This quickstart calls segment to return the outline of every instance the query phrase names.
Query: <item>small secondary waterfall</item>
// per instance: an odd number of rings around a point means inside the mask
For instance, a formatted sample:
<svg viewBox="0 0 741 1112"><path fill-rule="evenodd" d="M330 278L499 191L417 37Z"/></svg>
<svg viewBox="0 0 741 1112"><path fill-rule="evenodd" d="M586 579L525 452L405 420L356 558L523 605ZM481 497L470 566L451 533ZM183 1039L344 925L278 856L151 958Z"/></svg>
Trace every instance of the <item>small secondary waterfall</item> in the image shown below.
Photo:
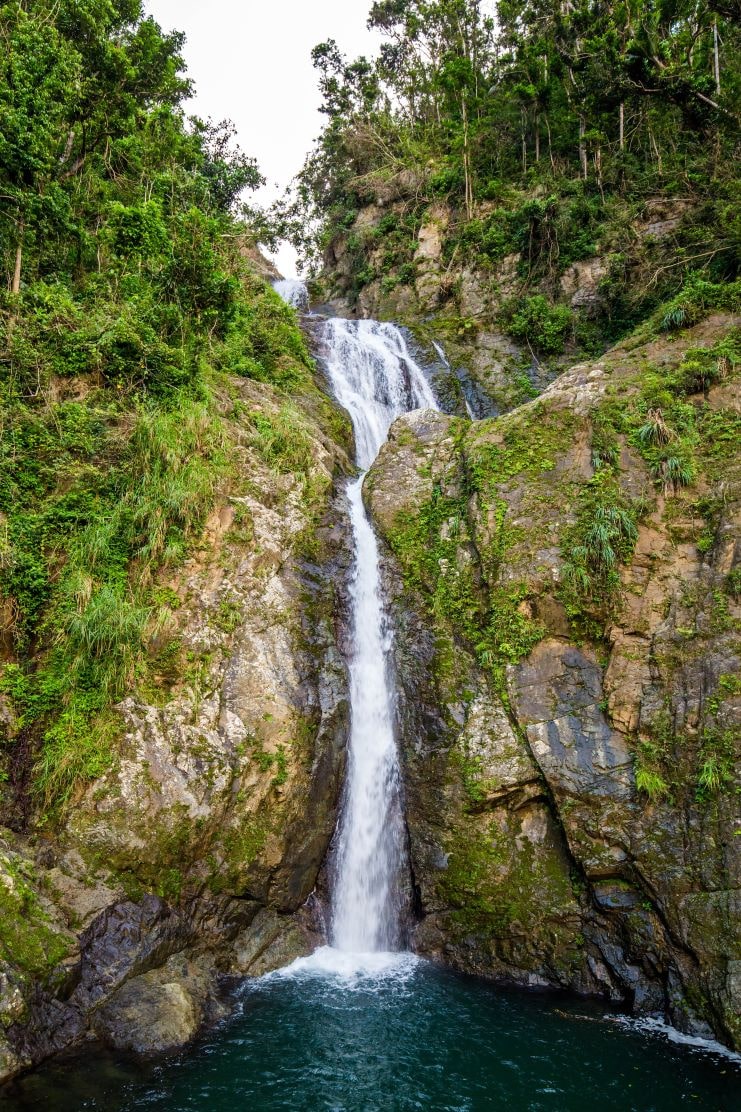
<svg viewBox="0 0 741 1112"><path fill-rule="evenodd" d="M273 286L276 292L289 304L298 309L303 310L308 309L309 303L309 297L307 287L305 283L298 279L279 279L274 282Z"/></svg>
<svg viewBox="0 0 741 1112"><path fill-rule="evenodd" d="M321 328L327 373L339 402L349 411L355 432L357 462L363 473L347 487L354 546L354 570L351 590L353 634L350 667L351 728L346 785L337 836L332 908L332 942L337 949L357 953L395 950L401 945L402 889L406 858L398 750L394 730L393 694L388 663L390 643L380 587L378 545L362 501L362 478L384 442L394 418L414 408L437 406L432 390L410 353L402 333L393 324L330 319Z"/></svg>

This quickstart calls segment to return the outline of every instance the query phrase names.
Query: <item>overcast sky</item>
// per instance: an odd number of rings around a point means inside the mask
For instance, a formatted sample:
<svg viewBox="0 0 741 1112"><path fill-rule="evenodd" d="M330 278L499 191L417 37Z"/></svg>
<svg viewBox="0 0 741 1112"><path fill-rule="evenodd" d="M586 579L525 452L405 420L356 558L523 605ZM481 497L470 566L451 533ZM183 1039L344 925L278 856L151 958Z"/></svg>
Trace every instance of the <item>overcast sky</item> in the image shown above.
<svg viewBox="0 0 741 1112"><path fill-rule="evenodd" d="M218 120L229 118L236 124L241 147L256 158L269 183L259 196L268 202L281 193L299 169L322 125L315 75L309 55L313 46L332 36L348 56L373 53L377 40L365 27L371 0L166 0L145 0L145 8L165 30L180 29L188 36L184 52L190 77L196 82L196 97L187 107L192 113ZM286 247L279 254L278 264L287 277L295 272L294 253Z"/></svg>

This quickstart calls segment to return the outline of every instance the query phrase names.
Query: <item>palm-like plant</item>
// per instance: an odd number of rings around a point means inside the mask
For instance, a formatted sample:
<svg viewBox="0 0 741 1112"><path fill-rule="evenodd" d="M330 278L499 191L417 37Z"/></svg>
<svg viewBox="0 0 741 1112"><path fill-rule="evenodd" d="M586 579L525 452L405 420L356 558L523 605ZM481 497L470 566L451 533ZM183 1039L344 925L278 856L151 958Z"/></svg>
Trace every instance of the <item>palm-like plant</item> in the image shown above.
<svg viewBox="0 0 741 1112"><path fill-rule="evenodd" d="M648 410L645 423L638 429L637 436L643 446L665 446L676 438L676 432L666 423L661 408L653 408Z"/></svg>
<svg viewBox="0 0 741 1112"><path fill-rule="evenodd" d="M680 489L691 484L694 478L694 471L691 463L676 455L672 455L656 462L652 468L653 477L661 482L664 494L668 495Z"/></svg>
<svg viewBox="0 0 741 1112"><path fill-rule="evenodd" d="M578 594L585 595L589 594L592 586L592 579L586 567L583 563L577 562L580 557L577 553L576 547L572 554L574 559L565 563L563 567L563 576L565 583ZM583 553L583 546L578 546Z"/></svg>
<svg viewBox="0 0 741 1112"><path fill-rule="evenodd" d="M619 506L597 506L592 522L584 534L584 547L587 564L591 564L597 571L609 571L616 565L623 542L634 542L637 537L637 529L630 513Z"/></svg>
<svg viewBox="0 0 741 1112"><path fill-rule="evenodd" d="M603 444L593 448L592 455L592 465L595 471L603 467L614 467L618 464L620 452L616 444Z"/></svg>
<svg viewBox="0 0 741 1112"><path fill-rule="evenodd" d="M676 305L667 310L662 319L660 326L663 331L673 331L682 327L688 320L688 315L684 306Z"/></svg>

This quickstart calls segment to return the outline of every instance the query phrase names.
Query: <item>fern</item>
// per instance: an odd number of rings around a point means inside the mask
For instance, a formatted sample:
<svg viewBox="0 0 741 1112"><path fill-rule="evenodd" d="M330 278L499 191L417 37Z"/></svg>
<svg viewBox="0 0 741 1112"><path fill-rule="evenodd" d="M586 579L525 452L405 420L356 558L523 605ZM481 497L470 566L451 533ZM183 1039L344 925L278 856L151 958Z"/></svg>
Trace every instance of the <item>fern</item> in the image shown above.
<svg viewBox="0 0 741 1112"><path fill-rule="evenodd" d="M655 802L665 797L669 791L669 786L659 773L653 770L642 767L636 768L636 785L638 790L646 794L651 801Z"/></svg>

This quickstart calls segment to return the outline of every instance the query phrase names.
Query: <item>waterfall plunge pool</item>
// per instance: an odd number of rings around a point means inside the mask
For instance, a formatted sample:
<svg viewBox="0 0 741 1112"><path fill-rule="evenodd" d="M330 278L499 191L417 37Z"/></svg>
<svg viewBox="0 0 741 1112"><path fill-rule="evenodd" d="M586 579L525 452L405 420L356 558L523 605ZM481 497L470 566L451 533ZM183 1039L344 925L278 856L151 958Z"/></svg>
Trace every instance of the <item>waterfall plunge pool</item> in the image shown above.
<svg viewBox="0 0 741 1112"><path fill-rule="evenodd" d="M149 1066L96 1055L86 1064L78 1059L60 1060L13 1085L0 1098L4 1112L104 1110L108 1112L270 1112L414 1112L483 1112L495 1109L517 1112L673 1112L680 1108L725 1112L738 1108L740 1060L672 1042L664 1032L604 1011L595 1005L556 996L501 990L486 982L445 970L407 954L368 954L364 960L325 948L283 970L242 986L233 1018L217 1026L190 1051Z"/></svg>

